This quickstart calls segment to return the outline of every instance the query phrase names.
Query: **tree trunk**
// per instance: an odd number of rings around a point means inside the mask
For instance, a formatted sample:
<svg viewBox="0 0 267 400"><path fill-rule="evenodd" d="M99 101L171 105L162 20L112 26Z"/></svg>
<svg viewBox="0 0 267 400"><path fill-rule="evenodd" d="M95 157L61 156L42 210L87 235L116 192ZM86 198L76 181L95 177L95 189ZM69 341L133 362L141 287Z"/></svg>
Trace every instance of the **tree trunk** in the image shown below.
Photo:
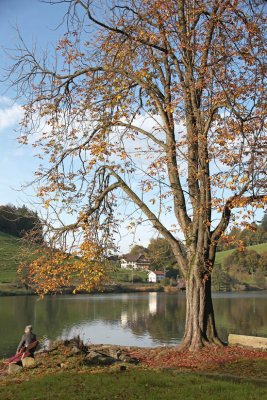
<svg viewBox="0 0 267 400"><path fill-rule="evenodd" d="M204 346L217 345L223 346L223 342L218 337L216 328L211 293L211 278L209 274L200 275L199 272L195 268L195 272L192 272L186 281L186 318L184 338L180 347L181 350L186 350L195 351Z"/></svg>

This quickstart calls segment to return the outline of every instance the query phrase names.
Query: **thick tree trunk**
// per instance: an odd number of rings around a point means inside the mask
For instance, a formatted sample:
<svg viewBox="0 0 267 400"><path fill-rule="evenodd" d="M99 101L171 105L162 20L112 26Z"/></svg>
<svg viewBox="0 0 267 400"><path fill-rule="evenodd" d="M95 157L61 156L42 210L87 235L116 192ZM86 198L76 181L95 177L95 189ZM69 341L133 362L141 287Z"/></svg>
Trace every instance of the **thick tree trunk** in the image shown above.
<svg viewBox="0 0 267 400"><path fill-rule="evenodd" d="M186 350L195 351L204 346L215 345L223 345L223 343L218 337L216 328L211 293L211 277L207 274L200 276L196 271L191 273L186 282L186 318L184 338L180 347L181 350Z"/></svg>

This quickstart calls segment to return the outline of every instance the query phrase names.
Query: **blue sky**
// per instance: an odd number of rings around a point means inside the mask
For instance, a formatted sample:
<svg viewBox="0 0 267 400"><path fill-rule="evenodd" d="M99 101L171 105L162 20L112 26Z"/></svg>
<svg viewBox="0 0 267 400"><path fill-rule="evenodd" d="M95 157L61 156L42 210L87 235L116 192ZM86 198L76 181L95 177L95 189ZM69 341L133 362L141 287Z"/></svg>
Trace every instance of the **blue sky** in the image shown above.
<svg viewBox="0 0 267 400"><path fill-rule="evenodd" d="M34 203L33 191L30 187L24 192L19 191L21 185L31 181L33 177L33 173L39 162L34 158L32 148L19 145L16 140L17 134L15 131L18 127L18 123L22 114L19 104L13 100L15 95L14 89L7 89L7 83L0 83L0 146L1 150L0 167L0 204L12 203L16 205L29 201ZM18 34L15 27L17 27L26 43L31 48L36 43L38 49L42 50L50 46L57 36L59 37L62 32L62 28L55 30L62 20L64 5L53 6L42 3L38 0L0 0L0 80L3 80L6 73L5 70L11 61L5 52L16 48L18 44Z"/></svg>
<svg viewBox="0 0 267 400"><path fill-rule="evenodd" d="M34 177L34 172L39 164L38 159L34 157L34 150L29 146L21 146L16 139L18 135L19 121L22 115L19 103L15 100L15 90L8 87L7 83L0 82L0 146L1 150L0 167L0 205L10 203L18 206L24 204L32 208L38 207L38 199L35 194L34 188L30 185L25 189L20 188L30 183ZM13 62L5 52L12 52L18 45L19 41L17 29L29 48L36 45L37 50L41 52L54 46L56 42L65 32L65 25L61 25L66 9L66 4L51 5L43 3L38 0L0 0L0 81L4 79L6 73L5 69ZM147 245L154 232L151 227L147 226L137 230L134 235L130 235L126 227L121 227L121 236L119 240L119 245L122 252L126 252L133 242L143 245Z"/></svg>
<svg viewBox="0 0 267 400"><path fill-rule="evenodd" d="M22 115L19 103L14 100L15 96L15 90L11 88L9 90L7 83L0 83L0 146L1 150L0 165L0 205L10 203L19 206L26 203L32 209L36 208L39 209L38 200L33 186L23 187L32 181L34 177L34 172L37 168L39 164L38 159L34 157L34 150L29 146L23 146L18 143L16 139L18 135L19 121ZM6 53L16 49L19 42L17 28L29 48L35 45L40 52L54 46L56 42L65 32L65 26L60 25L65 14L66 8L65 4L52 5L43 3L38 0L0 0L0 81L3 80L6 74L5 69L13 62ZM134 240L138 243L147 245L149 239L153 234L149 226L144 230L133 239L126 229L121 228L121 237L119 240L119 245L122 252L127 252Z"/></svg>

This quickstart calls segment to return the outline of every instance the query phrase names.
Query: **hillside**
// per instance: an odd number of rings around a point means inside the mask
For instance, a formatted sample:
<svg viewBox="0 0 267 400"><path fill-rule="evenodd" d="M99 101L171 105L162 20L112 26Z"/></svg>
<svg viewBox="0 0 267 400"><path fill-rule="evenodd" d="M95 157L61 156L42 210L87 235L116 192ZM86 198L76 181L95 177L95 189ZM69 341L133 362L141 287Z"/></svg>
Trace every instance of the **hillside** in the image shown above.
<svg viewBox="0 0 267 400"><path fill-rule="evenodd" d="M20 238L4 233L0 232L0 282L2 283L7 282L11 282L16 280L16 272L19 261L20 242Z"/></svg>
<svg viewBox="0 0 267 400"><path fill-rule="evenodd" d="M0 283L8 283L16 281L16 273L17 267L19 263L20 239L14 236L6 234L7 233L0 232ZM260 253L267 251L267 243L250 246L249 245L248 249L252 249ZM230 250L224 251L217 253L216 259L216 263L221 263L224 257L225 257L235 250L234 249ZM120 281L131 281L131 276L127 277L118 272L114 275L114 279L118 279ZM139 279L142 280L143 276L142 277L138 275ZM129 274L129 271L126 272Z"/></svg>
<svg viewBox="0 0 267 400"><path fill-rule="evenodd" d="M256 252L260 254L264 252L267 252L267 243L263 243L259 244L250 246L247 247L248 250L255 250ZM232 249L230 250L222 251L217 253L215 263L221 264L224 258L233 252L236 249Z"/></svg>

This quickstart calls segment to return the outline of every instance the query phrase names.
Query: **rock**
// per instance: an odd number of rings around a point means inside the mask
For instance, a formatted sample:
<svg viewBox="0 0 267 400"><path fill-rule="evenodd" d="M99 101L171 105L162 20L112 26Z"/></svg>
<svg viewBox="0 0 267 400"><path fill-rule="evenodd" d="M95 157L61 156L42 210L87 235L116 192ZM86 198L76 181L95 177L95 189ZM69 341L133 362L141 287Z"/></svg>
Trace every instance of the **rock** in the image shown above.
<svg viewBox="0 0 267 400"><path fill-rule="evenodd" d="M109 356L113 357L114 359L119 360L119 356L120 357L122 353L120 349L116 348L110 348L109 351Z"/></svg>
<svg viewBox="0 0 267 400"><path fill-rule="evenodd" d="M48 351L41 351L39 352L35 352L34 355L35 359L39 359L44 358L49 356L49 355Z"/></svg>
<svg viewBox="0 0 267 400"><path fill-rule="evenodd" d="M22 364L24 368L34 367L33 366L35 365L35 361L34 358L30 357L26 357L22 359Z"/></svg>
<svg viewBox="0 0 267 400"><path fill-rule="evenodd" d="M124 353L119 356L119 360L123 362L134 364L138 364L139 362L139 360L138 359L134 357L130 357L129 355Z"/></svg>
<svg viewBox="0 0 267 400"><path fill-rule="evenodd" d="M73 346L71 350L71 352L73 355L77 355L81 353L81 351L77 346Z"/></svg>
<svg viewBox="0 0 267 400"><path fill-rule="evenodd" d="M91 351L90 350L86 356L85 355L85 360L89 361L93 361L92 362L100 357L100 354L99 353L92 350Z"/></svg>
<svg viewBox="0 0 267 400"><path fill-rule="evenodd" d="M131 357L127 354L122 354L119 356L119 360L123 362L126 362L130 364L138 364L139 362L138 358L132 357Z"/></svg>
<svg viewBox="0 0 267 400"><path fill-rule="evenodd" d="M22 366L21 366L17 364L9 364L8 367L8 374L13 375L11 374L16 374L22 372L23 369Z"/></svg>
<svg viewBox="0 0 267 400"><path fill-rule="evenodd" d="M258 349L267 350L267 338L263 337L248 336L244 335L229 334L228 339L228 343L231 345L238 345L250 347Z"/></svg>
<svg viewBox="0 0 267 400"><path fill-rule="evenodd" d="M98 364L101 365L110 365L114 363L115 362L117 361L112 357L106 356L100 356L98 359Z"/></svg>
<svg viewBox="0 0 267 400"><path fill-rule="evenodd" d="M99 353L95 351L92 350L88 352L88 353L85 357L83 363L83 364L90 365L110 365L112 364L117 360L112 357L109 356L102 353Z"/></svg>

